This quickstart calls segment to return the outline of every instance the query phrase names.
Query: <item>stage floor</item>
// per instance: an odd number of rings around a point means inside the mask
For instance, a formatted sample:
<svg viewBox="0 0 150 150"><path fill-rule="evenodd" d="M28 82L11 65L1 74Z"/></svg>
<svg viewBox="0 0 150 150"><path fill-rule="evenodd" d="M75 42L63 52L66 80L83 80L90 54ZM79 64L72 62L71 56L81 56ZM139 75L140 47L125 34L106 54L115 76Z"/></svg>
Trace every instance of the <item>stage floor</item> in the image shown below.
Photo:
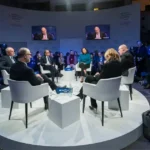
<svg viewBox="0 0 150 150"><path fill-rule="evenodd" d="M141 114L150 108L146 98L139 92L134 89L133 92L133 101L130 101L130 106L129 111L123 111L123 118L120 117L120 112L118 111L109 110L107 102L105 105L105 122L103 127L101 121L101 104L102 103L98 102L98 114L95 114L93 111L89 110L90 100L88 96L87 98L85 112L83 115L81 110L80 121L77 122L63 129L60 128L51 121L48 116L48 112L44 110L44 104L42 99L33 103L33 108L29 108L29 118L28 129L25 128L24 107L21 109L13 109L12 116L11 120L9 122L8 117L9 113L9 109L0 108L0 136L4 137L10 140L16 144L18 143L23 143L28 146L28 150L32 147L32 150L35 148L38 150L36 146L45 146L59 148L67 148L72 149L77 146L83 149L99 149L100 147L114 149L118 150L127 146L139 138L142 133L142 119ZM79 81L73 81L72 84L74 88L74 94L76 95L82 85ZM64 81L58 84L67 84L69 83ZM2 144L2 146L6 147L10 145ZM89 147L94 146L94 144L100 144L95 147ZM82 101L81 103L81 109L82 107Z"/></svg>

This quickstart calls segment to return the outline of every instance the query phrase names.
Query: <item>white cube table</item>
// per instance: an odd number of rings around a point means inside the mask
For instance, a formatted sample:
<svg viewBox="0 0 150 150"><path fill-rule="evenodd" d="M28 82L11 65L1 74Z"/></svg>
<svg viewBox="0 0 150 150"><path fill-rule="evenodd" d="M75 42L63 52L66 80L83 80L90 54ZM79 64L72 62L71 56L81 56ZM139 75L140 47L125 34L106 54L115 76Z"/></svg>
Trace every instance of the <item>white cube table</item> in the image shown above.
<svg viewBox="0 0 150 150"><path fill-rule="evenodd" d="M122 110L129 110L129 90L127 86L125 85L120 85L120 102ZM108 104L109 109L115 109L116 110L117 109L118 111L119 108L117 100L113 100L115 101L110 101Z"/></svg>
<svg viewBox="0 0 150 150"><path fill-rule="evenodd" d="M9 86L7 87L2 89L1 92L1 104L2 108L10 108L11 104L11 98L10 87ZM21 105L17 103L14 103L13 108L17 108L15 109L20 108Z"/></svg>
<svg viewBox="0 0 150 150"><path fill-rule="evenodd" d="M56 95L52 96L49 102L49 111L48 115L51 120L57 125L61 128L64 128L70 125L79 120L80 120L80 100L79 98L75 96L71 96L59 94L60 95Z"/></svg>
<svg viewBox="0 0 150 150"><path fill-rule="evenodd" d="M70 81L75 80L75 71L74 70L70 71L68 71L62 70L61 72L63 75L62 79L63 81L67 81L72 82Z"/></svg>

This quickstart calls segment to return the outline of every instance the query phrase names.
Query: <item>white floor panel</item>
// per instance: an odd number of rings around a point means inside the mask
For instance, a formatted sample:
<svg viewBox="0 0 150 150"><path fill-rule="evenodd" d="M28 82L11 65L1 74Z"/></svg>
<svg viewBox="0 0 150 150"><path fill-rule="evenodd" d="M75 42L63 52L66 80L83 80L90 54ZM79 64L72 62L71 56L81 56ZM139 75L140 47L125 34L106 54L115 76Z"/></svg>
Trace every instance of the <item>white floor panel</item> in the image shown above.
<svg viewBox="0 0 150 150"><path fill-rule="evenodd" d="M109 110L106 102L105 106L105 118L104 127L102 127L101 122L101 104L102 103L98 102L98 114L95 115L89 108L90 102L89 96L86 99L86 105L85 112L86 113L82 114L82 101L81 104L81 116L79 121L63 129L60 128L51 121L49 119L45 110L44 112L44 103L42 99L33 103L33 108L29 108L29 118L28 129L25 129L25 123L24 125L25 120L24 116L25 114L24 109L13 109L12 116L10 122L8 119L9 109L0 108L0 135L12 140L28 144L46 146L53 146L57 147L86 145L91 144L105 142L117 138L121 137L129 133L138 128L141 130L142 119L141 114L149 109L149 105L146 99L142 94L135 90L133 90L133 101L130 101L130 107L129 111L123 111L123 118L120 117L120 112L118 111ZM72 85L74 88L74 94L76 95L82 85L79 81L72 81ZM66 82L60 82L57 84L69 84Z"/></svg>

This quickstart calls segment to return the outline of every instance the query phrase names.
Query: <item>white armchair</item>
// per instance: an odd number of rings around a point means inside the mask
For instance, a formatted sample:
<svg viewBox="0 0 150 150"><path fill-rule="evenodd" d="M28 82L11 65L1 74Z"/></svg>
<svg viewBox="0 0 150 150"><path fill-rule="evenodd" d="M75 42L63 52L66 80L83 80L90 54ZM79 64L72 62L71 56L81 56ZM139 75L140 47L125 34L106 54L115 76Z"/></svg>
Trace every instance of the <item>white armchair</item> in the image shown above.
<svg viewBox="0 0 150 150"><path fill-rule="evenodd" d="M50 70L44 70L42 65L40 65L40 68L41 74L47 74L51 73Z"/></svg>
<svg viewBox="0 0 150 150"><path fill-rule="evenodd" d="M6 70L1 70L4 84L7 85L8 85L8 80L10 76L7 72Z"/></svg>
<svg viewBox="0 0 150 150"><path fill-rule="evenodd" d="M76 80L77 81L78 72L81 72L81 67L80 69L79 64L78 62L75 66L75 70ZM90 68L88 68L85 70L91 74L92 66L92 62L90 65Z"/></svg>
<svg viewBox="0 0 150 150"><path fill-rule="evenodd" d="M13 106L14 102L19 103L23 103L25 104L25 108L26 124L26 129L28 126L28 103L34 102L35 101L41 98L49 95L49 87L48 83L40 84L42 85L33 86L27 81L17 81L9 79L8 81L9 83L11 95L11 101L12 99L10 110L9 119L10 121Z"/></svg>
<svg viewBox="0 0 150 150"><path fill-rule="evenodd" d="M122 76L121 80L121 84L124 85L128 85L129 86L130 96L132 101L132 85L134 81L134 77L136 69L136 67L132 67L134 68L130 68L128 71L128 76Z"/></svg>
<svg viewBox="0 0 150 150"><path fill-rule="evenodd" d="M41 74L50 74L52 72L49 70L44 70L42 65L40 65L40 68ZM59 66L55 65L56 69L58 69L58 67ZM56 77L57 79L57 83L58 81L58 77Z"/></svg>
<svg viewBox="0 0 150 150"><path fill-rule="evenodd" d="M99 80L97 84L91 84L84 82L83 85L83 96L84 94L83 103L83 112L84 114L85 104L85 95L86 95L96 100L101 101L102 101L102 127L104 124L104 102L106 101L110 102L109 101L117 100L118 102L119 107L121 115L122 118L123 116L122 111L120 103L120 98L119 100L120 95L119 86L120 88L121 77L117 77L115 78L103 79Z"/></svg>

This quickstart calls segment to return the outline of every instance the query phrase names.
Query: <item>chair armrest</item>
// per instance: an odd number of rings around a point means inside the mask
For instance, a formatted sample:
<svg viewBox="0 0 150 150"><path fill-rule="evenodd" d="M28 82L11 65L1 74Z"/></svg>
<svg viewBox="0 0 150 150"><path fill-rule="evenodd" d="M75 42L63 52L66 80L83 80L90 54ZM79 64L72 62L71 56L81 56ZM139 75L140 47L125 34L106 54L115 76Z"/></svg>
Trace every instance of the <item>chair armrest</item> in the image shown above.
<svg viewBox="0 0 150 150"><path fill-rule="evenodd" d="M50 91L49 88L49 87L48 83L43 83L43 84L35 86L34 87L33 85L31 89L34 96L34 99L39 99L45 96L48 96Z"/></svg>
<svg viewBox="0 0 150 150"><path fill-rule="evenodd" d="M89 96L93 96L93 92L96 93L93 91L98 91L95 89L97 89L95 84L85 83L83 83L83 94Z"/></svg>
<svg viewBox="0 0 150 150"><path fill-rule="evenodd" d="M96 84L84 83L83 84L83 94L88 96L94 99L99 100L100 100L100 99L103 94L97 86Z"/></svg>

